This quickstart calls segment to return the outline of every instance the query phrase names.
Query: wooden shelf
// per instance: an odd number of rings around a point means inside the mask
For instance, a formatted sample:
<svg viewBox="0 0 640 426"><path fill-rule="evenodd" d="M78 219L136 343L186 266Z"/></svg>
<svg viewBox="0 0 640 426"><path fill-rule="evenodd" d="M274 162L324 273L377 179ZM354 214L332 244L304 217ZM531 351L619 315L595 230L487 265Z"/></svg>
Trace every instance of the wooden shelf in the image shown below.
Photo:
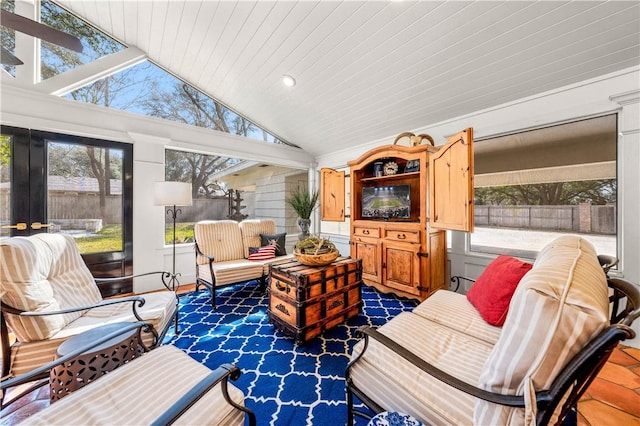
<svg viewBox="0 0 640 426"><path fill-rule="evenodd" d="M360 179L361 182L369 182L390 181L404 179L414 177L419 177L421 172L417 171L418 172L402 173L378 177L369 177Z"/></svg>

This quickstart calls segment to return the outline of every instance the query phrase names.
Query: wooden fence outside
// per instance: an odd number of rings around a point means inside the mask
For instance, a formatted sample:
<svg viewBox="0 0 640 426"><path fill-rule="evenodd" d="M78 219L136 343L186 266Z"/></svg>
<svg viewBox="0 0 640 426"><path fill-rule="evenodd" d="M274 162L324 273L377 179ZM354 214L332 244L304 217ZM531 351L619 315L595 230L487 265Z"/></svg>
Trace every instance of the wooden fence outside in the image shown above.
<svg viewBox="0 0 640 426"><path fill-rule="evenodd" d="M50 192L48 200L48 218L53 221L58 220L71 222L75 220L100 219L100 201L97 193L88 193ZM215 220L226 219L229 212L229 199L226 195L209 199L193 199L193 206L177 206L181 211L177 217L177 222L195 222L199 220ZM122 197L118 195L106 196L105 205L105 217L102 224L122 224ZM0 219L3 223L10 223L9 209L4 207L0 209L2 213ZM3 191L0 195L0 205L9 207L9 193Z"/></svg>
<svg viewBox="0 0 640 426"><path fill-rule="evenodd" d="M598 205L582 204L580 205L558 206L475 206L474 213L475 217L474 222L476 226L491 226L524 229L573 231L574 232L604 234L616 234L617 224L617 218L616 205Z"/></svg>

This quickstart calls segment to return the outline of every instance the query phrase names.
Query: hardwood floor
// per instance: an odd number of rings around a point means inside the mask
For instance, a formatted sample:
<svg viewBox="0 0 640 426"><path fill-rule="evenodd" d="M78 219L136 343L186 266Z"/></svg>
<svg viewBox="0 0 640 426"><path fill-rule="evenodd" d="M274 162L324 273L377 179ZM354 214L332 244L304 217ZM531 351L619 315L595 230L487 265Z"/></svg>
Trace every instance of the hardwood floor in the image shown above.
<svg viewBox="0 0 640 426"><path fill-rule="evenodd" d="M578 426L602 426L613 425L640 426L640 349L623 346L618 346L605 366L584 395L578 405ZM0 425L15 425L25 418L49 405L49 388L45 386L25 396L15 403L0 412ZM179 289L179 293L194 291L194 285L186 285Z"/></svg>

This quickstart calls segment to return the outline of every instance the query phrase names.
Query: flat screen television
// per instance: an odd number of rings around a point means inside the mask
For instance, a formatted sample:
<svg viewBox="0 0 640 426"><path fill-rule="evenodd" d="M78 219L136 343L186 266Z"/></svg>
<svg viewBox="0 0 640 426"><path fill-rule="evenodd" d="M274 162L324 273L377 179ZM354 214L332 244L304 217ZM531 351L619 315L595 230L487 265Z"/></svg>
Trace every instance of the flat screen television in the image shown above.
<svg viewBox="0 0 640 426"><path fill-rule="evenodd" d="M390 220L397 219L409 219L411 214L410 184L402 184L400 185L395 185L371 187L362 187L362 217L365 218Z"/></svg>

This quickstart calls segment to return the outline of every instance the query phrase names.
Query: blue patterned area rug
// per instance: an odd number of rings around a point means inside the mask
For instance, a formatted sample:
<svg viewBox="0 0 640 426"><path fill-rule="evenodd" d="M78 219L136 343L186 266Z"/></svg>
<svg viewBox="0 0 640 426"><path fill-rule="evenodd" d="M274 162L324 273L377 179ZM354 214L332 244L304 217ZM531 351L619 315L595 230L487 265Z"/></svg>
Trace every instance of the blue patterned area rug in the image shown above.
<svg viewBox="0 0 640 426"><path fill-rule="evenodd" d="M284 426L329 426L346 424L347 411L344 375L351 351L357 340L354 333L362 325L382 325L401 312L415 308L416 302L382 294L364 285L362 293L364 306L361 314L328 331L304 345L298 345L278 331L269 323L267 315L268 301L266 293L259 290L254 281L218 290L218 311L212 311L209 292L205 290L181 295L179 321L181 333L176 338L171 327L164 341L178 347L198 361L213 369L223 363L232 363L242 369L242 375L234 384L244 392L246 406L256 413L259 425ZM366 421L357 418L357 425L364 425Z"/></svg>

